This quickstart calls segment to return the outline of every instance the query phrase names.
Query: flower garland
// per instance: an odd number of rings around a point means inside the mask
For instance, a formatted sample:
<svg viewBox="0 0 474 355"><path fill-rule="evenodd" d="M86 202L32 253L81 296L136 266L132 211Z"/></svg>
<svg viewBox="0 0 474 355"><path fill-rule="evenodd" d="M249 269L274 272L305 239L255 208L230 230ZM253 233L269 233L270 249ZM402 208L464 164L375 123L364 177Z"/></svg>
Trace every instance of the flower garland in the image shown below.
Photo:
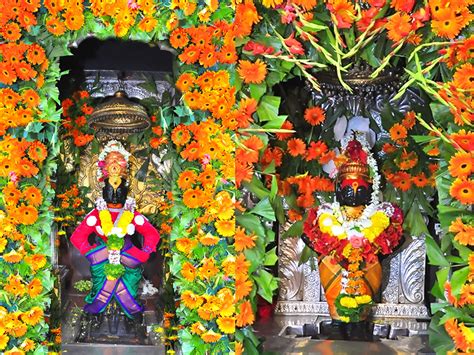
<svg viewBox="0 0 474 355"><path fill-rule="evenodd" d="M125 268L120 262L120 251L124 244L124 236L127 234L132 234L133 224L131 224L134 217L134 200L131 198L127 198L124 209L117 219L114 225L111 214L103 198L99 198L96 203L96 206L99 212L99 216L102 231L107 238L106 244L109 256L108 258L109 263L105 265L104 270L107 279L112 280L120 278L125 272Z"/></svg>

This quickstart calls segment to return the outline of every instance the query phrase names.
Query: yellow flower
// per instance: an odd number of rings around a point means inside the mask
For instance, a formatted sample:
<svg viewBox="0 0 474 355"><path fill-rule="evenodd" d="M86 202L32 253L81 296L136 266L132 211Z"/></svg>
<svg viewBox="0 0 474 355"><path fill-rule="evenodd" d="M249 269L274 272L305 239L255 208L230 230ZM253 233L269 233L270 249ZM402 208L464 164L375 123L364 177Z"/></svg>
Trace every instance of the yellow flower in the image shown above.
<svg viewBox="0 0 474 355"><path fill-rule="evenodd" d="M351 297L349 297L345 296L347 297L342 297L340 300L340 304L345 307L350 308L357 308L358 306L358 305L355 299Z"/></svg>
<svg viewBox="0 0 474 355"><path fill-rule="evenodd" d="M362 295L360 296L356 296L355 299L358 304L366 304L371 302L372 300L371 296L369 295Z"/></svg>
<svg viewBox="0 0 474 355"><path fill-rule="evenodd" d="M111 215L109 210L102 210L99 212L99 216L101 223L101 227L105 235L109 235L113 227L113 224Z"/></svg>
<svg viewBox="0 0 474 355"><path fill-rule="evenodd" d="M130 224L134 217L134 214L130 211L124 211L120 219L117 224L117 227L121 228L124 234L125 232L126 234L126 230L129 224Z"/></svg>
<svg viewBox="0 0 474 355"><path fill-rule="evenodd" d="M235 333L235 326L236 318L234 317L222 317L217 319L217 323L219 327L219 328L222 332L227 334L231 334Z"/></svg>
<svg viewBox="0 0 474 355"><path fill-rule="evenodd" d="M390 221L388 217L384 212L378 211L371 217L372 224L375 228L383 230L389 226Z"/></svg>
<svg viewBox="0 0 474 355"><path fill-rule="evenodd" d="M334 216L328 213L324 213L320 215L318 223L320 228L323 233L327 233L331 235L333 235L332 230L333 227L337 227L340 226L340 225L337 220Z"/></svg>
<svg viewBox="0 0 474 355"><path fill-rule="evenodd" d="M362 232L367 239L372 243L373 243L376 238L380 233L377 233L377 231L375 228L371 227L369 228L363 229Z"/></svg>
<svg viewBox="0 0 474 355"><path fill-rule="evenodd" d="M349 258L351 254L352 247L350 243L348 243L344 248L342 253L344 257Z"/></svg>
<svg viewBox="0 0 474 355"><path fill-rule="evenodd" d="M212 343L216 342L220 339L222 335L218 333L216 333L212 330L208 330L207 332L201 335L201 338L207 343Z"/></svg>
<svg viewBox="0 0 474 355"><path fill-rule="evenodd" d="M1 336L0 334L0 350L1 350L5 349L8 343L9 339L9 338L6 334L2 334Z"/></svg>
<svg viewBox="0 0 474 355"><path fill-rule="evenodd" d="M340 316L339 318L342 322L346 322L346 323L350 322L350 318L346 316Z"/></svg>
<svg viewBox="0 0 474 355"><path fill-rule="evenodd" d="M467 343L472 344L474 341L474 333L470 328L465 326L462 322L459 326L459 328L464 336L467 342Z"/></svg>

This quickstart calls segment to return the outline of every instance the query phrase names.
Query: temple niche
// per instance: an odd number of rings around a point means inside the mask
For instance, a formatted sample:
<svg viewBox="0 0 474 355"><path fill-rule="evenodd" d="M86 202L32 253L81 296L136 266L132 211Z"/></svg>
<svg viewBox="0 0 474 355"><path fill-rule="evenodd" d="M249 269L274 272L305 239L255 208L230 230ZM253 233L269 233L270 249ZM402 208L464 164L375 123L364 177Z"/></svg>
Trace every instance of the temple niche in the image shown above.
<svg viewBox="0 0 474 355"><path fill-rule="evenodd" d="M81 152L79 164L74 161L70 146L65 145L61 158L66 172L74 176L79 187L87 189L87 198L93 202L102 196L102 187L97 178L97 165L100 151L112 140L122 142L130 155L128 162L128 195L136 200L136 209L146 216L155 212L166 191L158 191L149 187L150 179L136 178L145 163L147 176L166 177L171 168L171 162L155 155L149 157L138 154L144 147L127 141L130 135L143 132L150 128L150 117L139 101L150 100L159 103L170 99L175 90L165 77L171 72L172 54L139 42L103 41L89 38L72 48L73 56L63 58L60 69L70 71L61 80L59 86L62 99L69 97L77 90L87 90L97 104L94 108L95 113L87 123L93 130L98 147L89 146ZM93 343L105 352L111 346L134 346L139 354L154 353L161 346L151 330L152 326L159 324L163 318L163 280L165 270L163 256L159 248L143 265L143 278L139 285L137 299L143 306L143 317L138 319L135 325L129 321L118 303L112 300L100 317L87 318L82 309L87 291L76 286L91 279L89 262L71 243L69 239L75 227L71 226L66 235L61 237L56 259L61 282L61 307L63 331L63 350L77 352ZM133 245L143 246L145 236L136 234ZM89 240L92 244L97 236L90 235Z"/></svg>
<svg viewBox="0 0 474 355"><path fill-rule="evenodd" d="M291 84L287 86L283 105L289 115L299 110L297 101L306 94L314 103L320 103L325 110L345 107L345 112L338 120L339 133L335 130L334 135L337 140L362 126L367 132L368 140L374 142L389 135L382 127L382 112L387 103L404 113L423 103L422 99L416 91L409 90L400 98L393 98L402 84L399 80L400 74L394 70L386 72L375 80L369 78L370 73L363 67L355 67L344 79L352 88L352 94L343 88L335 75L323 74L318 78L321 85L321 92L316 92L308 88L304 90L293 89L305 87L302 83ZM370 311L374 321L373 334L383 338L394 339L398 336L413 336L427 333L430 319L428 293L433 275L427 266L426 249L424 236L413 237L405 236L403 243L390 255L383 257L381 262L383 273L380 290L373 297L375 304ZM275 320L282 328L281 334L288 337L311 336L323 333L329 322L330 312L318 269L318 260L315 254L310 260L304 262L300 261L308 251L302 239L297 236L286 236L293 223L288 222L278 226L278 264L279 290L275 310ZM427 226L434 231L435 226L428 216L424 216ZM333 201L325 196L317 196L319 203ZM297 123L294 129L298 131Z"/></svg>

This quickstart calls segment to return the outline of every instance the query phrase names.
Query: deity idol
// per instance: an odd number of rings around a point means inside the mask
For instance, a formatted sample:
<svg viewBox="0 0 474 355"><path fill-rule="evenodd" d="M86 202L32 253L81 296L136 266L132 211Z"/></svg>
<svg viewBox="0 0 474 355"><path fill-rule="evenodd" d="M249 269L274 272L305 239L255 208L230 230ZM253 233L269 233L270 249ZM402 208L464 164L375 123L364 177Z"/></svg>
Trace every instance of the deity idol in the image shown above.
<svg viewBox="0 0 474 355"><path fill-rule="evenodd" d="M142 318L143 307L137 299L138 288L142 277L142 264L147 261L151 253L155 251L160 238L159 233L144 216L135 210L135 199L128 197L127 176L128 159L130 155L118 141L113 140L108 143L99 157L98 166L98 176L99 182L103 183L102 197L96 201L96 206L84 219L71 236L71 242L89 261L93 284L91 292L86 296L84 310L88 317L102 314L111 301L116 300L129 320L141 322ZM131 238L136 232L143 236L143 244L141 248L134 245ZM88 238L92 235L96 235L96 241L91 245Z"/></svg>
<svg viewBox="0 0 474 355"><path fill-rule="evenodd" d="M366 321L374 296L378 293L382 279L382 269L378 258L379 254L388 255L399 245L403 232L402 226L403 218L400 208L391 203L384 203L379 200L380 177L376 162L363 135L356 132L353 138L349 136L342 141L343 152L337 159L338 170L335 182L335 202L325 203L309 211L308 217L304 224L304 232L303 241L319 255L319 264L320 278L325 292L333 327L337 327L345 332L341 337L355 339L349 333L358 327L356 339L370 340L371 334ZM340 327L348 322L351 327Z"/></svg>

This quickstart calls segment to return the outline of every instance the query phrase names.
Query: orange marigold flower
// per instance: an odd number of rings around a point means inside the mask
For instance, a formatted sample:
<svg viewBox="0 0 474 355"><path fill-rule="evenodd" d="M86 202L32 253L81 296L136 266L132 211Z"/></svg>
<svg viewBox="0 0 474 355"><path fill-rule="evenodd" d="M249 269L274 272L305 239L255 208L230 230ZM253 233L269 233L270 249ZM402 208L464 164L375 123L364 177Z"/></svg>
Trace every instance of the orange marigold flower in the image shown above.
<svg viewBox="0 0 474 355"><path fill-rule="evenodd" d="M466 152L458 152L450 159L448 168L450 173L453 177L466 178L470 176L474 171L474 156L472 152L464 153Z"/></svg>
<svg viewBox="0 0 474 355"><path fill-rule="evenodd" d="M288 143L287 148L290 155L294 157L298 156L299 155L304 155L306 151L306 146L304 142L299 138L293 138L288 141Z"/></svg>
<svg viewBox="0 0 474 355"><path fill-rule="evenodd" d="M7 279L8 283L5 285L4 290L15 296L22 296L26 291L24 284L22 283L20 278L16 276L10 275Z"/></svg>
<svg viewBox="0 0 474 355"><path fill-rule="evenodd" d="M181 274L182 274L184 278L191 282L195 279L196 275L196 269L191 263L187 262L185 262L182 266L181 270Z"/></svg>
<svg viewBox="0 0 474 355"><path fill-rule="evenodd" d="M401 124L396 124L392 126L389 131L391 139L394 141L397 141L403 139L407 137L407 129Z"/></svg>
<svg viewBox="0 0 474 355"><path fill-rule="evenodd" d="M247 60L239 60L239 66L237 70L238 73L245 83L254 83L258 84L264 82L267 72L266 64L262 60L258 59L253 63Z"/></svg>
<svg viewBox="0 0 474 355"><path fill-rule="evenodd" d="M219 341L222 336L221 334L217 333L216 333L212 330L208 330L208 331L202 334L201 333L201 337L205 343L214 343L218 341Z"/></svg>
<svg viewBox="0 0 474 355"><path fill-rule="evenodd" d="M385 26L386 26L388 32L388 36L392 41L397 42L401 41L403 39L407 38L410 33L412 29L410 16L406 13L396 12L395 14L389 17L388 21Z"/></svg>
<svg viewBox="0 0 474 355"><path fill-rule="evenodd" d="M242 303L241 303L239 307L239 313L236 318L236 322L237 326L242 327L253 324L255 320L255 315L254 315L250 301L246 301Z"/></svg>
<svg viewBox="0 0 474 355"><path fill-rule="evenodd" d="M317 106L313 107L311 107L306 109L304 114L304 118L309 124L313 126L320 125L325 119L325 112L321 107Z"/></svg>
<svg viewBox="0 0 474 355"><path fill-rule="evenodd" d="M191 136L188 129L184 124L181 124L174 128L171 135L171 138L174 144L178 146L183 146L188 143L191 137Z"/></svg>
<svg viewBox="0 0 474 355"><path fill-rule="evenodd" d="M463 204L468 204L466 205L474 204L474 180L457 178L451 186L450 191L451 196L459 201Z"/></svg>

